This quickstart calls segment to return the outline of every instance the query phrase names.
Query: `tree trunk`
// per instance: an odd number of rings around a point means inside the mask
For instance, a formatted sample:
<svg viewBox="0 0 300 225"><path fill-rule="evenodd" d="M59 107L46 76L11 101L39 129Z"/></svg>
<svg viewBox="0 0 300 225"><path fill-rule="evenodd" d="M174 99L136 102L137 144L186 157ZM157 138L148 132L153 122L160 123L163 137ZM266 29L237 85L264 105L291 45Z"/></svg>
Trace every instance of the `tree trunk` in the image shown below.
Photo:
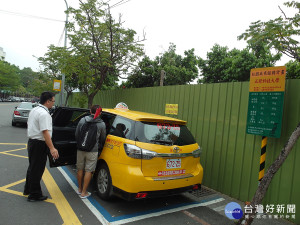
<svg viewBox="0 0 300 225"><path fill-rule="evenodd" d="M72 91L67 91L67 95L65 101L64 106L67 106L68 100L72 93Z"/></svg>
<svg viewBox="0 0 300 225"><path fill-rule="evenodd" d="M279 156L277 158L271 165L268 169L265 175L261 181L249 206L251 205L252 207L252 213L247 214L248 218L245 218L245 213L244 215L238 222L237 224L240 225L245 219L245 225L250 225L253 221L256 214L255 210L255 205L259 205L263 199L267 191L273 177L279 169L284 162L291 151L296 142L300 135L300 122L281 151Z"/></svg>
<svg viewBox="0 0 300 225"><path fill-rule="evenodd" d="M91 108L93 104L93 100L96 94L97 93L92 93L88 95L88 108L90 109Z"/></svg>

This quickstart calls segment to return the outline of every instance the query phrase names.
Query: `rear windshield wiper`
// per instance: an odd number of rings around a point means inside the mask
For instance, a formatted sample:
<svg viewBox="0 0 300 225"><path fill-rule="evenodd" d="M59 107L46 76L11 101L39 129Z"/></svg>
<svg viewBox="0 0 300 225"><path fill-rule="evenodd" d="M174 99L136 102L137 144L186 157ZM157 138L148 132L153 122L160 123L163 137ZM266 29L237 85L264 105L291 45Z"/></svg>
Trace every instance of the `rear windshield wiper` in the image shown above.
<svg viewBox="0 0 300 225"><path fill-rule="evenodd" d="M172 145L174 144L170 141L158 140L150 140L151 143L156 143L168 145Z"/></svg>

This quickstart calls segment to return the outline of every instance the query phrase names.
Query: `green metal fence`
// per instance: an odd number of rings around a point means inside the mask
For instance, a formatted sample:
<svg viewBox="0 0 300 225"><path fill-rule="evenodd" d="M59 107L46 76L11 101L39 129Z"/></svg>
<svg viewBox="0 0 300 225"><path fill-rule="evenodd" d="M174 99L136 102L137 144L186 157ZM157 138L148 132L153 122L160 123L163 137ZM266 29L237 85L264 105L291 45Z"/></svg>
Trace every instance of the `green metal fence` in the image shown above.
<svg viewBox="0 0 300 225"><path fill-rule="evenodd" d="M187 125L204 151L200 160L204 168L204 177L203 184L215 190L243 201L251 201L258 185L258 178L260 154L261 136L246 134L246 125L248 105L249 82L236 82L233 83L190 85L127 89L111 91L102 91L95 97L94 102L108 108L114 107L119 102L125 102L130 109L149 112L164 115L166 104L178 104L178 118L188 121ZM300 139L281 168L273 179L263 204L285 204L294 204L300 208ZM286 85L283 116L282 133L280 138L268 138L266 158L266 170L276 158L300 120L300 80L287 80ZM73 96L70 101L72 106L76 106ZM293 222L300 223L300 216L298 216Z"/></svg>

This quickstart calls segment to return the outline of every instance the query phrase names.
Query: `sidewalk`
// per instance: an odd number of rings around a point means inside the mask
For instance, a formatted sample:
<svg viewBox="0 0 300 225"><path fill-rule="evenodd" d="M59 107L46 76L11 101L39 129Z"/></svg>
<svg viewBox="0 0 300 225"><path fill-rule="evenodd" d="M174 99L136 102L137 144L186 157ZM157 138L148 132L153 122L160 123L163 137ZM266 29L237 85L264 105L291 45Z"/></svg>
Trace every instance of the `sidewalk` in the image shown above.
<svg viewBox="0 0 300 225"><path fill-rule="evenodd" d="M202 185L202 189L200 191L196 191L190 194L197 198L202 198L208 196L212 197L214 196L218 196L224 198L224 200L215 204L206 206L213 210L217 212L221 215L227 218L225 214L225 208L227 204L231 202L235 202L239 204L242 208L244 214L244 211L245 203L218 192ZM295 223L293 223L285 219L279 218L274 218L274 215L270 215L265 213L263 214L256 214L256 216L253 222L251 223L254 225L295 225ZM232 220L234 224L235 223L239 220Z"/></svg>

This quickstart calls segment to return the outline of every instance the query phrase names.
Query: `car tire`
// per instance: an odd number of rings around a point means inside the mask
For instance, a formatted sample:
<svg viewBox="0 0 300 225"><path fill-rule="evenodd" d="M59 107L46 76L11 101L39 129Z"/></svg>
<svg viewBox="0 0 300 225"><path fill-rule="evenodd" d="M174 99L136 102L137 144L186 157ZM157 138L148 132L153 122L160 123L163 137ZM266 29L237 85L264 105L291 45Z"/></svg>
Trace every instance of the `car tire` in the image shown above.
<svg viewBox="0 0 300 225"><path fill-rule="evenodd" d="M16 122L12 121L12 126L16 126Z"/></svg>
<svg viewBox="0 0 300 225"><path fill-rule="evenodd" d="M107 200L111 198L112 196L112 182L110 173L109 169L105 163L101 163L101 164L96 172L96 185L97 193L101 199Z"/></svg>

